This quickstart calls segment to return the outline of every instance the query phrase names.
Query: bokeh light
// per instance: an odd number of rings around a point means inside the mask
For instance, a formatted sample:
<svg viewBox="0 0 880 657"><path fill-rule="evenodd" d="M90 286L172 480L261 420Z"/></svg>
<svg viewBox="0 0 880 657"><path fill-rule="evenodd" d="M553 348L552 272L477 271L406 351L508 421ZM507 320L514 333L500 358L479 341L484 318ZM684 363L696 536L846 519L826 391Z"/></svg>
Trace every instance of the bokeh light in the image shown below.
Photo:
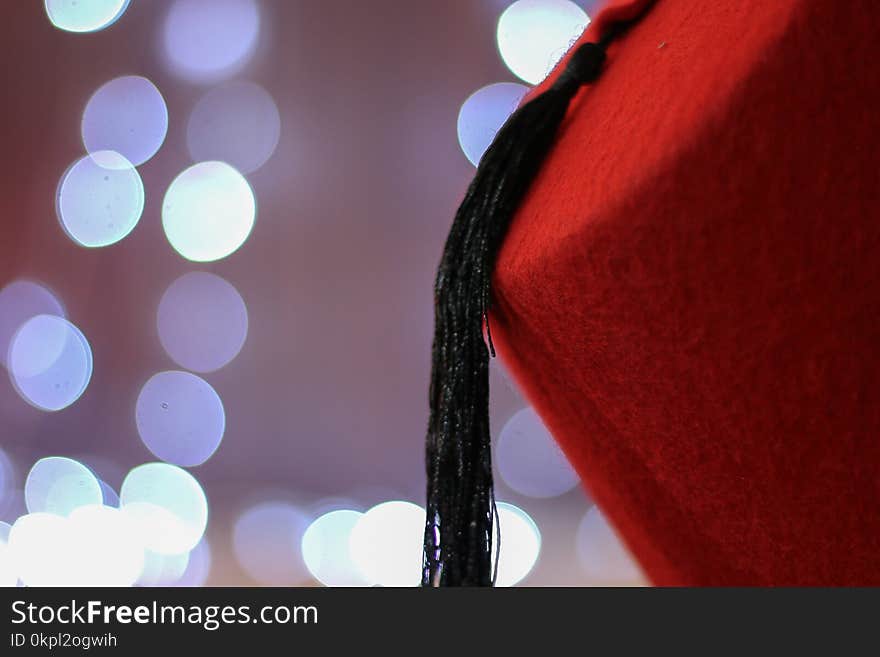
<svg viewBox="0 0 880 657"><path fill-rule="evenodd" d="M38 409L46 411L58 411L71 405L83 394L91 379L93 364L91 348L80 330L64 318L53 315L37 315L24 323L13 337L8 356L8 370L14 386L23 399Z"/></svg>
<svg viewBox="0 0 880 657"><path fill-rule="evenodd" d="M168 287L158 306L157 323L159 338L168 355L180 366L196 372L212 372L224 366L236 357L246 340L248 329L248 314L246 305L236 288L219 276L205 272L190 272L177 279Z"/></svg>
<svg viewBox="0 0 880 657"><path fill-rule="evenodd" d="M45 287L37 283L26 280L19 280L8 284L0 292L0 363L6 366L8 353L13 336L26 321L38 315L50 315L65 317L65 311L59 300Z"/></svg>
<svg viewBox="0 0 880 657"><path fill-rule="evenodd" d="M141 586L170 586L176 584L184 575L188 567L190 559L190 552L184 552L176 554L166 555L147 550L144 554L144 565L140 576L137 580L137 584Z"/></svg>
<svg viewBox="0 0 880 657"><path fill-rule="evenodd" d="M168 111L162 95L154 84L144 77L131 75L116 78L104 84L91 96L84 110L81 127L83 143L89 153L108 151L116 152L132 165L139 166L148 160L158 151L165 139L168 127Z"/></svg>
<svg viewBox="0 0 880 657"><path fill-rule="evenodd" d="M258 169L271 157L279 141L281 128L279 111L271 95L259 85L245 81L234 81L211 89L200 99L190 115L187 127L187 145L194 161L225 161L244 173L249 173Z"/></svg>
<svg viewBox="0 0 880 657"><path fill-rule="evenodd" d="M141 537L141 541L145 548L164 555L178 554L192 550L201 539L206 529L208 517L208 506L206 497L199 482L189 473L179 467L165 463L148 463L132 469L125 478L120 490L121 509L130 516Z"/></svg>
<svg viewBox="0 0 880 657"><path fill-rule="evenodd" d="M540 83L588 25L591 20L579 6L568 0L517 0L502 13L497 25L497 42L499 51L504 62L513 73L530 84Z"/></svg>
<svg viewBox="0 0 880 657"><path fill-rule="evenodd" d="M233 547L238 562L249 576L260 584L280 586L289 586L302 584L310 578L302 556L301 548L302 538L312 519L295 505L281 501L266 501L251 507L242 513L235 524L233 532Z"/></svg>
<svg viewBox="0 0 880 657"><path fill-rule="evenodd" d="M111 245L126 237L135 227L139 221L144 207L144 188L139 173L126 158L113 151L97 151L83 157L70 166L62 177L58 187L56 206L61 225L70 238L82 246L93 248Z"/></svg>
<svg viewBox="0 0 880 657"><path fill-rule="evenodd" d="M130 586L136 581L143 567L143 549L127 518L118 510L99 505L78 506L67 518L53 513L30 513L18 518L10 531L8 543L12 564L21 580L28 586Z"/></svg>
<svg viewBox="0 0 880 657"><path fill-rule="evenodd" d="M8 545L8 537L12 526L5 522L0 522L0 587L15 587L18 583L18 576L17 569L13 563L12 552Z"/></svg>
<svg viewBox="0 0 880 657"><path fill-rule="evenodd" d="M148 449L161 460L181 466L191 467L205 462L219 448L225 429L225 414L222 402L215 390L205 380L188 372L176 371L166 371L154 375L143 386L136 402L136 424L139 435Z"/></svg>
<svg viewBox="0 0 880 657"><path fill-rule="evenodd" d="M0 503L2 503L9 492L13 490L13 481L15 473L12 462L4 451L0 448Z"/></svg>
<svg viewBox="0 0 880 657"><path fill-rule="evenodd" d="M576 545L578 558L590 584L600 586L635 586L644 585L646 580L639 567L598 508L594 505L586 513L579 525L576 537Z"/></svg>
<svg viewBox="0 0 880 657"><path fill-rule="evenodd" d="M308 513L314 518L318 518L333 511L349 511L359 509L361 496L356 492L349 496L337 496L321 497L306 507ZM388 496L387 491L379 497L385 500ZM360 511L355 512L360 513Z"/></svg>
<svg viewBox="0 0 880 657"><path fill-rule="evenodd" d="M12 526L8 540L9 555L20 579L27 586L62 586L71 585L75 566L71 547L74 543L69 520L65 517L50 513L31 513L19 517Z"/></svg>
<svg viewBox="0 0 880 657"><path fill-rule="evenodd" d="M423 540L425 527L425 510L417 505L404 501L389 501L373 507L360 517L351 532L350 541L350 553L355 564L368 584L389 587L402 587L417 586L421 580Z"/></svg>
<svg viewBox="0 0 880 657"><path fill-rule="evenodd" d="M203 538L195 548L188 554L188 562L185 570L174 584L180 587L199 587L205 585L211 572L212 562L212 555L210 546L206 538Z"/></svg>
<svg viewBox="0 0 880 657"><path fill-rule="evenodd" d="M496 586L503 587L513 586L525 578L531 571L538 559L541 547L541 534L536 524L525 511L509 503L497 502L501 540L499 553Z"/></svg>
<svg viewBox="0 0 880 657"><path fill-rule="evenodd" d="M216 160L195 164L178 175L168 188L163 203L162 214L163 228L172 247L183 257L193 261L204 262L219 260L236 251L244 242L252 230L256 215L256 204L253 193L248 183L240 173L228 164Z"/></svg>
<svg viewBox="0 0 880 657"><path fill-rule="evenodd" d="M50 513L63 516L67 516L79 507L90 505L100 505L103 501L103 494L100 483L92 471L80 462L69 458L53 456L38 460L28 473L24 489L27 508L30 513Z"/></svg>
<svg viewBox="0 0 880 657"><path fill-rule="evenodd" d="M131 586L140 576L144 566L144 551L136 530L131 524L131 519L118 509L100 505L80 506L70 514L69 519L73 568L71 585L88 586Z"/></svg>
<svg viewBox="0 0 880 657"><path fill-rule="evenodd" d="M497 83L481 88L465 100L458 115L457 128L459 143L468 160L476 166L494 139L497 132L517 107L528 90L527 86L516 83Z"/></svg>
<svg viewBox="0 0 880 657"><path fill-rule="evenodd" d="M65 31L80 33L97 31L108 27L118 20L128 7L130 0L45 0L44 4L48 17L54 26Z"/></svg>
<svg viewBox="0 0 880 657"><path fill-rule="evenodd" d="M419 584L425 513L419 505L395 500L419 488L417 471L382 487L366 484L393 481L398 458L380 446L414 418L388 415L388 394L410 390L409 375L393 361L401 346L375 343L383 325L381 307L372 319L361 311L375 282L418 280L411 270L375 267L392 253L362 253L359 237L393 236L411 209L405 199L382 205L383 181L401 179L398 187L414 189L411 164L435 146L447 161L438 163L430 209L443 208L457 154L449 149L449 116L430 94L416 101L413 121L377 103L359 124L357 102L387 68L388 53L363 51L351 81L301 77L299 94L276 84L304 52L320 60L321 35L302 32L322 22L332 26L339 9L303 12L258 0L171 0L140 5L107 35L64 35L38 14L34 29L63 46L71 74L54 98L73 118L67 137L82 144L49 179L59 224L76 247L56 232L65 255L54 259L52 216L19 234L7 280L0 281L0 358L13 384L0 399L0 416L10 412L6 438L17 472L0 449L0 518L18 526L0 522L0 585L20 585L18 558L28 585L205 585L213 567L218 584L408 586ZM500 127L590 20L573 5L589 8L598 0L492 0L484 16L501 17L496 35L502 57L514 72L462 99L456 134L465 157L476 166ZM535 414L525 410L513 417L497 439L495 458L500 481L519 495L546 499L576 488L578 479ZM573 546L573 523L536 524L522 509L499 502L502 543L499 586L542 582L537 565L543 540ZM285 208L299 216L324 212L345 220L332 235L310 227L282 263L297 282L294 304L268 324L263 312L273 304L274 251ZM113 25L129 7L130 0L44 0L46 16L57 29L88 33ZM379 350L352 349L386 365L391 378L374 386L353 380L323 357L351 325L350 310L364 322L356 332ZM328 330L309 348L278 361L279 347L306 315ZM227 440L224 402L254 433L250 451ZM327 171L357 182L329 206L316 200ZM62 422L62 456L34 461L48 453L33 429ZM271 486L284 479L296 482L296 496L250 497L254 485ZM194 263L210 263L236 254L217 274L165 266L179 256ZM277 366L263 388L247 384L246 368L271 361ZM310 287L297 272L338 262L348 263ZM350 211L366 201L388 225L363 226ZM489 71L497 54L459 43L465 57ZM349 462L321 470L357 436L366 437ZM352 137L362 148L341 165L335 137ZM370 25L378 41L394 43L398 20ZM121 258L130 270L121 279L90 267ZM299 126L287 123L291 99L300 96L317 100L301 107ZM156 219L175 252L150 250ZM147 362L156 355L142 311L155 314L160 362ZM128 425L158 462L125 471L147 452L124 432ZM187 468L205 464L212 504ZM110 57L115 65L89 80L75 75ZM286 387L299 390L288 409L270 394ZM281 451L269 448L280 425L293 437ZM293 205L270 192L286 186L300 192ZM337 358L352 372L370 372L369 363ZM291 176L291 161L310 161L306 175ZM448 32L461 17L432 14ZM448 100L455 75L443 75L445 87L434 90ZM266 224L255 233L257 190ZM82 399L78 407L53 418L35 412L61 410ZM328 315L312 312L331 296L336 302ZM214 555L206 539L208 516L216 533ZM360 288L335 296L353 274ZM46 144L30 143L32 153L51 155ZM52 247L29 259L28 244ZM328 390L337 391L335 406L320 403ZM419 7L406 18L423 19L432 11ZM44 93L27 107L50 108ZM151 47L119 51L126 40ZM105 295L82 302L85 287ZM508 395L501 405L512 411L521 406ZM93 251L125 240L129 243L102 253ZM38 171L22 152L23 169ZM149 70L155 54L164 71ZM139 318L122 316L139 304ZM574 526L586 506L576 504ZM400 96L391 85L382 98ZM252 235L260 240L237 252ZM357 272L379 272L368 281ZM413 76L401 69L400 84Z"/></svg>
<svg viewBox="0 0 880 657"><path fill-rule="evenodd" d="M368 583L363 577L352 559L350 547L350 538L353 529L363 514L357 511L341 509L329 512L316 519L308 528L303 536L302 545L303 559L312 576L326 586L364 586Z"/></svg>
<svg viewBox="0 0 880 657"><path fill-rule="evenodd" d="M120 501L117 492L108 484L103 480L98 479L101 487L102 495L102 501L105 506L112 507L119 507Z"/></svg>
<svg viewBox="0 0 880 657"><path fill-rule="evenodd" d="M501 430L496 449L496 463L502 478L507 485L518 493L535 498L549 498L564 494L577 486L579 478L536 412L530 408L525 408L514 414Z"/></svg>
<svg viewBox="0 0 880 657"><path fill-rule="evenodd" d="M232 75L241 69L254 51L260 29L260 19L259 10L254 0L177 0L171 7L165 21L163 39L166 56L174 72L186 79L196 82L212 82Z"/></svg>
<svg viewBox="0 0 880 657"><path fill-rule="evenodd" d="M27 509L23 487L16 487L6 491L5 495L0 501L0 518L10 523L14 522L18 517L27 513Z"/></svg>
<svg viewBox="0 0 880 657"><path fill-rule="evenodd" d="M98 478L108 482L113 481L121 481L127 471L124 467L120 466L116 460L112 451L108 450L103 450L99 454L91 450L77 454L72 454L71 457L76 458L89 467L95 473Z"/></svg>

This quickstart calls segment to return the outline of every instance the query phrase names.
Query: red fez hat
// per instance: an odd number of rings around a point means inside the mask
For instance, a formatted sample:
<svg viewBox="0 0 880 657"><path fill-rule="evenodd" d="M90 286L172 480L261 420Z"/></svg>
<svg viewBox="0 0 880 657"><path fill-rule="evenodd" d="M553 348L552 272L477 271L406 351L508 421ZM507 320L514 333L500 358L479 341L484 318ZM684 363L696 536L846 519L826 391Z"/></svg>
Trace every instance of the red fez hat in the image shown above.
<svg viewBox="0 0 880 657"><path fill-rule="evenodd" d="M436 286L437 312L427 457L428 493L424 584L486 584L492 581L490 561L496 527L488 445L487 382L483 368L493 346L652 582L663 585L880 585L880 80L874 59L880 16L875 0L716 0L618 0L604 9L558 67L509 120L483 159L451 230Z"/></svg>

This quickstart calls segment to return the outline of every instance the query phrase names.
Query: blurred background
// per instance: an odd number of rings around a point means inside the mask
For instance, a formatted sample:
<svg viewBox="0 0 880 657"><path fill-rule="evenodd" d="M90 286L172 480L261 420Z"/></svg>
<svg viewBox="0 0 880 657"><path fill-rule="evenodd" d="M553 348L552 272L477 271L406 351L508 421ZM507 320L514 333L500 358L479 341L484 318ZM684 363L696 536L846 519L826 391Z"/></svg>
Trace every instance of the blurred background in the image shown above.
<svg viewBox="0 0 880 657"><path fill-rule="evenodd" d="M424 490L423 440L426 421L434 271L452 216L483 150L530 86L540 81L597 12L599 2L472 0L33 0L3 4L4 99L0 265L0 585L414 585L419 583ZM498 361L493 363L491 409L502 539L500 585L640 585L644 579Z"/></svg>

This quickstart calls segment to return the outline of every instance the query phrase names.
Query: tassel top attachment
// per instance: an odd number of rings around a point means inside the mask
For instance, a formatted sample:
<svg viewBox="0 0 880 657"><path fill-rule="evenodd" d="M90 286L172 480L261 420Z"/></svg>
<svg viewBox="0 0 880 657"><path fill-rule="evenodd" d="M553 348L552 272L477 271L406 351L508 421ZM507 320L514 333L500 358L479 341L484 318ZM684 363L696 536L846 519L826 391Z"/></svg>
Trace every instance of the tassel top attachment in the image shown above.
<svg viewBox="0 0 880 657"><path fill-rule="evenodd" d="M604 46L598 43L586 42L577 48L570 58L565 68L551 87L556 90L567 91L573 95L577 88L594 81L601 71L606 55Z"/></svg>

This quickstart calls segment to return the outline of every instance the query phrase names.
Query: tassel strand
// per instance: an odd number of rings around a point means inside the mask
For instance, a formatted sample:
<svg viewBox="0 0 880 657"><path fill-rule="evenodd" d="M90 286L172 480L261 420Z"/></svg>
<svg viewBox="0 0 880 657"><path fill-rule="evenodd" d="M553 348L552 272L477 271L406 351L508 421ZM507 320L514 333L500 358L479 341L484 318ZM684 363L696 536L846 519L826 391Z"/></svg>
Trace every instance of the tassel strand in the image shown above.
<svg viewBox="0 0 880 657"><path fill-rule="evenodd" d="M599 42L580 44L552 86L516 110L502 127L481 160L474 177L457 212L442 255L434 287L435 326L429 394L430 412L426 442L427 494L422 586L491 586L496 580L500 539L491 465L489 413L489 358L496 356L489 323L491 303L491 279L496 257L509 223L554 141L572 98L581 86L595 80L603 66L607 46L624 29L621 23L612 27Z"/></svg>

